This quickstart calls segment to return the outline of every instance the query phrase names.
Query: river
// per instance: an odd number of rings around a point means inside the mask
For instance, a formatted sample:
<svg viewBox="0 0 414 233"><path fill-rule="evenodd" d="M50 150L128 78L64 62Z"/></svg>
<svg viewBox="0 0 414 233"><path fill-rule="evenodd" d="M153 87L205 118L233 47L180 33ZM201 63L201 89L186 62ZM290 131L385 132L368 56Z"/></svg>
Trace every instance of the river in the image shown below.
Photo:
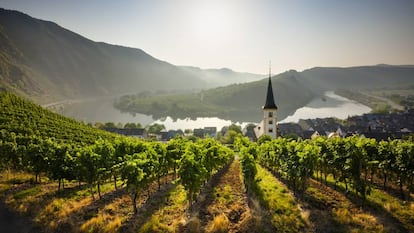
<svg viewBox="0 0 414 233"><path fill-rule="evenodd" d="M215 127L219 130L224 126L232 124L232 120L226 120L215 117L199 117L195 119L182 119L174 120L170 117L155 120L150 116L142 114L137 114L123 113L113 107L114 98L108 98L104 99L94 99L81 102L74 102L70 104L66 104L64 108L57 111L65 115L86 122L106 122L123 123L132 122L139 123L143 126L154 123L164 124L168 130L173 129L190 129L208 127ZM295 113L280 121L280 123L297 122L301 119L323 118L328 117L334 117L345 120L348 116L359 115L370 112L370 108L357 102L348 99L337 95L332 91L328 91L323 98L316 98L303 107L296 110ZM235 122L243 127L249 122Z"/></svg>
<svg viewBox="0 0 414 233"><path fill-rule="evenodd" d="M372 109L364 105L357 102L335 94L333 91L328 91L323 98L317 98L313 100L304 107L297 109L294 114L291 115L282 120L280 123L297 122L301 119L310 119L331 117L335 117L339 119L345 119L349 117L347 116L361 115L365 113L369 113Z"/></svg>

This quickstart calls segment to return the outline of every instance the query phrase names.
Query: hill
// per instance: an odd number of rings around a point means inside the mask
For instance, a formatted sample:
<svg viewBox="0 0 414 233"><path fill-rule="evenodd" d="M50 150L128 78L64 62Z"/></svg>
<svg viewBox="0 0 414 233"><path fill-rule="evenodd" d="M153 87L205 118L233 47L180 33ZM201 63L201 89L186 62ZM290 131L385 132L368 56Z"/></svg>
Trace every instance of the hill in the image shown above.
<svg viewBox="0 0 414 233"><path fill-rule="evenodd" d="M319 67L299 72L292 70L273 76L273 88L278 109L278 116L280 121L308 103L315 98L323 97L325 91L356 90L371 88L397 87L414 84L414 68L409 66L382 66L353 67L345 68L327 68ZM212 117L216 116L235 121L254 121L261 118L260 106L264 105L267 78L259 81L241 84L236 84L200 92L195 94L154 96L142 98L138 95L129 95L123 97L114 105L119 109L126 112L137 112L152 115L156 118L170 116L174 118L197 117Z"/></svg>
<svg viewBox="0 0 414 233"><path fill-rule="evenodd" d="M0 9L0 63L1 71L0 88L19 93L44 102L69 98L78 98L108 95L116 95L146 90L198 89L217 86L230 83L226 80L236 81L233 77L237 76L237 72L230 71L226 73L200 69L194 72L182 67L178 67L166 62L158 60L140 49L124 47L100 42L95 42L59 26L52 22L36 19L22 13L15 11ZM212 81L207 80L211 72L216 80Z"/></svg>
<svg viewBox="0 0 414 233"><path fill-rule="evenodd" d="M249 73L244 73L236 72L232 70L227 68L215 69L201 69L197 67L183 66L181 68L188 72L192 73L194 76L198 77L210 85L219 86L224 86L233 84L238 83L243 83L261 80L265 75L261 75Z"/></svg>
<svg viewBox="0 0 414 233"><path fill-rule="evenodd" d="M170 116L173 118L200 117L218 117L235 121L253 121L261 118L261 107L264 103L266 94L267 78L263 80L241 84L235 84L224 87L220 87L192 94L170 95L152 96L143 98L139 95L129 95L121 97L114 106L119 109L126 112L138 112L152 115L155 118ZM279 108L278 117L282 119L304 105L317 96L317 94L302 84L298 79L293 72L287 72L273 77L273 85L275 96L275 101Z"/></svg>
<svg viewBox="0 0 414 233"><path fill-rule="evenodd" d="M24 141L24 138L29 138L33 139L36 137L43 140L51 138L54 140L75 145L82 145L93 144L98 138L109 139L114 139L116 135L114 135L102 130L94 128L72 119L47 110L36 104L14 94L5 92L0 92L0 115L0 131L2 137L8 135L6 138L12 137L11 134L13 134L19 139Z"/></svg>
<svg viewBox="0 0 414 233"><path fill-rule="evenodd" d="M343 89L350 89L355 90L390 87L410 85L414 84L414 66L409 66L376 65L378 66L365 66L344 68L332 67L317 67L300 72L303 82L311 89L319 92L324 91Z"/></svg>

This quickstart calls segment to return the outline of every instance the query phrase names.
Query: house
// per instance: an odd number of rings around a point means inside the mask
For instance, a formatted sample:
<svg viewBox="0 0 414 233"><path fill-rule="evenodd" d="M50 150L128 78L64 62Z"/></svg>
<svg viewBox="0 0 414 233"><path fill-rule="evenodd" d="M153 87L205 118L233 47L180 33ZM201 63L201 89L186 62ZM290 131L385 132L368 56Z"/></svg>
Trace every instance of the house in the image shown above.
<svg viewBox="0 0 414 233"><path fill-rule="evenodd" d="M122 135L134 137L142 139L147 137L148 136L146 130L142 128L102 128L105 130L112 133L116 133Z"/></svg>
<svg viewBox="0 0 414 233"><path fill-rule="evenodd" d="M203 128L198 128L193 130L193 135L200 138L204 138L205 132Z"/></svg>
<svg viewBox="0 0 414 233"><path fill-rule="evenodd" d="M215 127L203 127L205 128L201 128L195 129L193 131L193 135L200 138L204 138L208 135L210 137L215 137L217 133L217 128Z"/></svg>
<svg viewBox="0 0 414 233"><path fill-rule="evenodd" d="M161 141L168 141L178 135L183 136L184 136L184 132L181 130L170 130L168 131L161 131L160 133L161 137Z"/></svg>
<svg viewBox="0 0 414 233"><path fill-rule="evenodd" d="M204 132L205 136L208 135L213 138L216 136L217 132L217 128L215 127L204 127Z"/></svg>

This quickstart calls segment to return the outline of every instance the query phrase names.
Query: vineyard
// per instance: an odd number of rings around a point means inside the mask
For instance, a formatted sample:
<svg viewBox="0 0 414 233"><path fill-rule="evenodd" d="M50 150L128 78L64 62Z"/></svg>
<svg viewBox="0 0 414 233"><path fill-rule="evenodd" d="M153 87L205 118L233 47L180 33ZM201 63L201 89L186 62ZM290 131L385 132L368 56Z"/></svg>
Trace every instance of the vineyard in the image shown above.
<svg viewBox="0 0 414 233"><path fill-rule="evenodd" d="M179 136L166 143L147 141L111 134L46 110L35 104L9 93L0 93L0 198L11 210L29 218L45 232L414 232L414 204L411 197L414 187L414 143L412 138L405 140L381 141L357 137L327 139L323 137L312 140L298 141L281 138L275 140L263 136L256 144L241 136L236 139L231 149L212 138L192 140Z"/></svg>

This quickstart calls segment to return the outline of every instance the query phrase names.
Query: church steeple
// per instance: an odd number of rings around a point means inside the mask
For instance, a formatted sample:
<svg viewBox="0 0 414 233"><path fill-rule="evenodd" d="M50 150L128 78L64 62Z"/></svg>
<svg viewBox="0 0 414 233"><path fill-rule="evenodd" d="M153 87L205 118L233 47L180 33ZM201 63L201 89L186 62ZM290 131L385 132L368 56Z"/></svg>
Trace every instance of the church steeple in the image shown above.
<svg viewBox="0 0 414 233"><path fill-rule="evenodd" d="M262 136L263 135L269 135L273 138L277 138L278 134L277 129L278 131L278 126L276 113L278 108L277 107L274 100L273 90L272 85L271 78L271 74L270 63L269 65L269 74L268 85L267 89L266 102L264 106L263 107L263 119L255 129L254 128L256 138L258 138Z"/></svg>
<svg viewBox="0 0 414 233"><path fill-rule="evenodd" d="M271 69L269 66L269 76L267 92L266 101L265 106L264 104L263 109L277 109L277 107L275 103L274 98L272 86L271 79Z"/></svg>

